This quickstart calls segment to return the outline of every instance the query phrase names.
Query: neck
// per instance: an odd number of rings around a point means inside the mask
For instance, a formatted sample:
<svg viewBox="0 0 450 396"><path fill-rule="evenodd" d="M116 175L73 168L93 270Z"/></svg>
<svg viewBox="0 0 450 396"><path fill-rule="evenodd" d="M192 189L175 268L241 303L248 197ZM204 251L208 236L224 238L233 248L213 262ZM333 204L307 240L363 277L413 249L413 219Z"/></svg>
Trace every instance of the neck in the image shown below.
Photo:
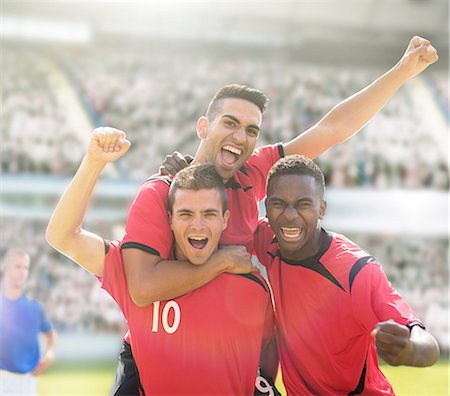
<svg viewBox="0 0 450 396"><path fill-rule="evenodd" d="M204 140L201 140L196 152L193 162L192 160L192 164L199 164L206 163L207 161L206 155L204 151Z"/></svg>
<svg viewBox="0 0 450 396"><path fill-rule="evenodd" d="M300 249L293 252L289 251L284 251L280 246L280 251L283 258L296 261L302 261L311 257L314 257L319 251L326 236L326 234L322 232L321 228L317 228L316 232L312 241L307 245L300 248Z"/></svg>
<svg viewBox="0 0 450 396"><path fill-rule="evenodd" d="M196 164L203 164L208 163L208 160L205 152L204 145L204 140L201 140L194 158L191 164L193 165ZM229 179L223 179L224 184L228 182Z"/></svg>
<svg viewBox="0 0 450 396"><path fill-rule="evenodd" d="M181 261L185 260L188 261L187 259L182 252L180 248L179 250L178 244L177 246L176 244L173 253L174 251L174 257L177 261Z"/></svg>
<svg viewBox="0 0 450 396"><path fill-rule="evenodd" d="M15 300L22 296L23 293L23 289L10 286L9 287L4 284L3 285L3 293L5 297L11 300Z"/></svg>

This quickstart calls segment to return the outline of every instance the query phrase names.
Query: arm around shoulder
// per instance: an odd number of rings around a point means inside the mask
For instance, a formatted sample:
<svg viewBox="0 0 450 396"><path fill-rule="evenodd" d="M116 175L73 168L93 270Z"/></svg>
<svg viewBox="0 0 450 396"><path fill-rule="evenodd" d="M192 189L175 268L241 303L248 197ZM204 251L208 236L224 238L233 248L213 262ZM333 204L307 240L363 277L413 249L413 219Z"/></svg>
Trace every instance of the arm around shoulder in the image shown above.
<svg viewBox="0 0 450 396"><path fill-rule="evenodd" d="M252 264L250 255L243 246L227 246L217 250L203 265L194 265L187 261L171 260L164 260L158 256L139 249L131 248L122 249L122 253L127 281L128 290L134 303L139 306L145 306L157 301L172 299L192 291L206 284L222 273L226 272L233 273L248 273L257 271L256 267Z"/></svg>

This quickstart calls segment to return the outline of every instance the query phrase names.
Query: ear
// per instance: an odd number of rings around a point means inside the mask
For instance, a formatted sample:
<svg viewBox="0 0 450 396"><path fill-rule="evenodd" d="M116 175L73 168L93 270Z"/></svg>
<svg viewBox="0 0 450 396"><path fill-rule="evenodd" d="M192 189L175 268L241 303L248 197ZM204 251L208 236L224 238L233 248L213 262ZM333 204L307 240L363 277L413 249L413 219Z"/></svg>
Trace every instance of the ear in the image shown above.
<svg viewBox="0 0 450 396"><path fill-rule="evenodd" d="M203 116L199 118L196 125L197 134L200 139L206 139L208 133L207 132L208 123L209 123L208 119L204 116Z"/></svg>
<svg viewBox="0 0 450 396"><path fill-rule="evenodd" d="M324 200L323 199L320 205L320 213L319 218L322 219L323 219L326 213L327 206L327 202Z"/></svg>
<svg viewBox="0 0 450 396"><path fill-rule="evenodd" d="M266 198L264 199L265 213L266 211L265 217L267 217L267 212L268 200L266 195Z"/></svg>
<svg viewBox="0 0 450 396"><path fill-rule="evenodd" d="M230 211L227 209L224 213L223 218L224 216L224 224L222 230L225 230L227 226L230 215Z"/></svg>
<svg viewBox="0 0 450 396"><path fill-rule="evenodd" d="M172 229L172 214L168 211L167 210L168 215L170 228Z"/></svg>

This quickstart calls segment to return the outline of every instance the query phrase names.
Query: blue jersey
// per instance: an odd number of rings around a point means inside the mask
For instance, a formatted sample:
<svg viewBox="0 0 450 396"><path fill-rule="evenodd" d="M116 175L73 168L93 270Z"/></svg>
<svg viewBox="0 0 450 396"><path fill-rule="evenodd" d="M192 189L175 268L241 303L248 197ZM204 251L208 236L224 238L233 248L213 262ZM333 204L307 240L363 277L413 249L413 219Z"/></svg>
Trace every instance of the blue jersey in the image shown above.
<svg viewBox="0 0 450 396"><path fill-rule="evenodd" d="M27 373L32 371L36 366L40 358L39 333L46 333L52 329L52 325L48 320L41 304L34 300L30 299L24 295L15 300L10 300L0 293L0 368L11 372L22 373Z"/></svg>

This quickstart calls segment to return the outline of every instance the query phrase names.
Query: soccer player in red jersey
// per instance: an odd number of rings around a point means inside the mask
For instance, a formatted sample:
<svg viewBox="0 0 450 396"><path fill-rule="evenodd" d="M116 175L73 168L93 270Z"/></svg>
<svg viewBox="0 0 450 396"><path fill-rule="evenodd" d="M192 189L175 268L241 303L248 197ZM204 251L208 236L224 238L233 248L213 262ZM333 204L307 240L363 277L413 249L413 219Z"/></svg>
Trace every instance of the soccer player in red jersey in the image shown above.
<svg viewBox="0 0 450 396"><path fill-rule="evenodd" d="M405 82L421 72L438 59L437 53L428 40L415 36L411 40L401 59L394 67L367 87L337 105L318 123L289 142L254 150L268 100L260 91L237 85L222 87L211 101L205 115L198 120L196 128L200 143L193 163L209 162L213 164L226 183L230 215L227 228L223 233L220 243L246 246L250 253L253 245L253 236L258 220L257 202L264 197L266 176L271 165L284 155L302 154L314 159L335 144L343 142L363 127L383 106ZM168 257L169 246L166 242L166 235L170 235L167 227L166 200L167 187L161 181L150 180L142 185L130 209L122 249L128 288L133 301L138 305L145 306L156 301L174 298L202 286L218 275L233 267L233 260L242 260L235 247L233 257L219 250L201 267L194 266L186 261L172 260ZM131 351L125 341L120 365L132 360ZM248 262L248 272L253 267Z"/></svg>
<svg viewBox="0 0 450 396"><path fill-rule="evenodd" d="M97 178L106 163L123 155L129 147L123 132L107 128L95 130L86 156L72 182L58 204L47 229L47 239L50 244L89 271L101 278L102 287L112 295L122 310L128 322L136 365L140 375L140 394L248 395L253 393L261 351L273 338L273 316L269 288L260 274L221 274L206 285L192 292L171 300L159 301L145 307L139 307L133 302L127 289L119 242L105 242L99 236L83 230L81 224ZM170 224L175 240L175 246L170 253L170 257L189 261L192 265L201 266L217 248L220 235L225 228L229 217L225 187L222 180L211 164L191 166L180 172L172 182L168 195L168 205ZM276 371L276 364L270 368L262 367L273 377ZM114 151L105 150L106 142L113 141Z"/></svg>
<svg viewBox="0 0 450 396"><path fill-rule="evenodd" d="M436 341L428 332L407 303L392 287L376 259L344 236L322 229L320 224L326 210L324 195L325 184L322 172L311 160L301 156L292 156L281 159L274 165L268 176L266 205L267 219L261 220L255 235L255 245L259 260L266 267L273 292L275 305L278 347L284 382L288 395L346 395L363 394L367 395L394 394L393 389L378 367L377 354L390 365L429 366L435 363L439 356L439 349Z"/></svg>

